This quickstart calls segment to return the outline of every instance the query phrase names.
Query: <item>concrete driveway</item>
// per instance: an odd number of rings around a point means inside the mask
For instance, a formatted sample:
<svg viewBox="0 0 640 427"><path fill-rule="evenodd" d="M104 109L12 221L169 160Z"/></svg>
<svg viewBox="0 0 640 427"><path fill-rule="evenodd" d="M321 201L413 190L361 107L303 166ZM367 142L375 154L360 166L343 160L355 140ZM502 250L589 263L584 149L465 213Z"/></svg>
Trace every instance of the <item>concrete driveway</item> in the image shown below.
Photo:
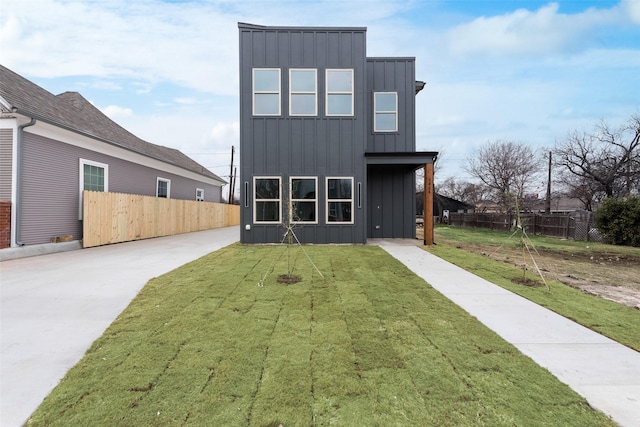
<svg viewBox="0 0 640 427"><path fill-rule="evenodd" d="M239 240L239 227L224 228L165 237L4 261L0 263L0 292L1 301L0 324L0 379L0 425L4 427L21 426L71 367L77 363L91 345L126 307L149 280Z"/></svg>

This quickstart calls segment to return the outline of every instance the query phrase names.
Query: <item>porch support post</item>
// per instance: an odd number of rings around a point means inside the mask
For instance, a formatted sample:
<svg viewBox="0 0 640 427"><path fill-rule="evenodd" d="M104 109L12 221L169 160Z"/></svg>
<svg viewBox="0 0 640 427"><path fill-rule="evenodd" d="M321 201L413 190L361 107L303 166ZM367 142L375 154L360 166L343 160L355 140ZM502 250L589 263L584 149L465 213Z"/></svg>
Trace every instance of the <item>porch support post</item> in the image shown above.
<svg viewBox="0 0 640 427"><path fill-rule="evenodd" d="M433 245L433 215L434 181L433 177L434 171L433 163L425 163L424 184L424 216L423 220L424 240L424 245Z"/></svg>

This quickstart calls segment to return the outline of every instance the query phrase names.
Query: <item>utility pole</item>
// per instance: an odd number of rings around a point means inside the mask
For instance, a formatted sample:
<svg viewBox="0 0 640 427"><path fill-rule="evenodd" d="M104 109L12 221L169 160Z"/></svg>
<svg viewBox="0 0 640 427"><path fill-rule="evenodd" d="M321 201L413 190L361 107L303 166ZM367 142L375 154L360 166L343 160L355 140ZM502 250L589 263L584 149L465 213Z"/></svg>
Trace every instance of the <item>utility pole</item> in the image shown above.
<svg viewBox="0 0 640 427"><path fill-rule="evenodd" d="M230 173L229 178L230 176L230 184L229 191L228 204L233 204L233 170L234 156L235 148L236 147L232 146L231 158Z"/></svg>
<svg viewBox="0 0 640 427"><path fill-rule="evenodd" d="M231 196L232 205L235 198L234 196L235 194L235 189L237 178L237 167L234 167L234 170L233 175L231 179L231 186L230 190Z"/></svg>
<svg viewBox="0 0 640 427"><path fill-rule="evenodd" d="M552 157L552 153L550 150L549 154L548 171L548 177L547 190L545 204L545 213L550 215L551 211L551 179Z"/></svg>

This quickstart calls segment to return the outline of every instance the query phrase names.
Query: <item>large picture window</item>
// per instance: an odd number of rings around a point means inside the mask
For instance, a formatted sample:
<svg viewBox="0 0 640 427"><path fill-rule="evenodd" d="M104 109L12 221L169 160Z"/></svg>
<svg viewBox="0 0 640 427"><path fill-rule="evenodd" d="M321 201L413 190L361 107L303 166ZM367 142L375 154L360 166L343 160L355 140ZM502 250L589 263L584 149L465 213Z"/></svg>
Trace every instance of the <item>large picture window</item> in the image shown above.
<svg viewBox="0 0 640 427"><path fill-rule="evenodd" d="M108 192L108 181L109 183L108 165L103 163L93 161L80 158L79 161L79 208L78 212L80 221L83 217L83 190L94 191Z"/></svg>
<svg viewBox="0 0 640 427"><path fill-rule="evenodd" d="M327 177L327 223L353 223L353 178Z"/></svg>
<svg viewBox="0 0 640 427"><path fill-rule="evenodd" d="M280 69L253 69L253 115L281 115L281 86Z"/></svg>
<svg viewBox="0 0 640 427"><path fill-rule="evenodd" d="M291 191L291 220L295 223L317 223L317 178L313 177L290 177Z"/></svg>
<svg viewBox="0 0 640 427"><path fill-rule="evenodd" d="M290 89L289 114L293 116L317 116L317 70L313 69L290 69Z"/></svg>
<svg viewBox="0 0 640 427"><path fill-rule="evenodd" d="M281 177L254 177L254 223L281 223Z"/></svg>
<svg viewBox="0 0 640 427"><path fill-rule="evenodd" d="M374 132L397 132L397 92L376 92L374 95Z"/></svg>
<svg viewBox="0 0 640 427"><path fill-rule="evenodd" d="M353 103L353 93L354 89L353 70L349 69L326 69L326 116L353 116L353 112L354 108Z"/></svg>

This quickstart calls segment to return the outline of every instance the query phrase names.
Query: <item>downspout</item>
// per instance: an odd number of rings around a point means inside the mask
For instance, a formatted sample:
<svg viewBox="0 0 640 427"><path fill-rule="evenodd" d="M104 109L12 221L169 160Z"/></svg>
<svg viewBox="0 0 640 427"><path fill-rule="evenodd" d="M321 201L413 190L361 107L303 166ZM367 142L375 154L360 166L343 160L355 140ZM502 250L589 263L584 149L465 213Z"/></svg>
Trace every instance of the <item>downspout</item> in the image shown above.
<svg viewBox="0 0 640 427"><path fill-rule="evenodd" d="M15 218L16 222L15 227L15 243L19 246L24 246L24 243L20 241L21 219L21 213L20 211L22 199L22 148L23 132L24 128L32 126L36 124L36 120L32 117L29 123L17 126L17 148L16 153L17 157L16 166L16 204L15 211L16 213Z"/></svg>

